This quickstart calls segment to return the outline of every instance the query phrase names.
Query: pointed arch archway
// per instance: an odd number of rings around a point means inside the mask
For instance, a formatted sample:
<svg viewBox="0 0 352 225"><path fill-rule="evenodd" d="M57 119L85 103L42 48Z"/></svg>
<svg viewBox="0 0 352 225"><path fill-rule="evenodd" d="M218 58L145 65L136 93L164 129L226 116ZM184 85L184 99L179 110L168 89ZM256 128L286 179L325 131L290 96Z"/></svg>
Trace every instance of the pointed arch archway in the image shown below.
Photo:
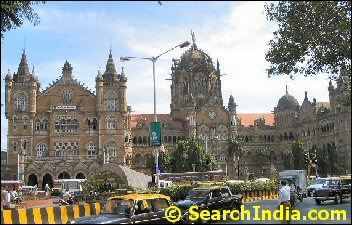
<svg viewBox="0 0 352 225"><path fill-rule="evenodd" d="M87 177L81 172L80 172L76 175L76 179L84 179Z"/></svg>
<svg viewBox="0 0 352 225"><path fill-rule="evenodd" d="M65 171L61 172L58 176L58 179L70 179L71 177L69 173Z"/></svg>
<svg viewBox="0 0 352 225"><path fill-rule="evenodd" d="M43 191L46 184L50 185L48 186L52 188L53 186L53 178L51 174L47 173L43 176L42 189Z"/></svg>
<svg viewBox="0 0 352 225"><path fill-rule="evenodd" d="M38 187L38 181L37 176L33 173L31 173L28 177L28 183L26 183L30 186L34 186L37 185Z"/></svg>

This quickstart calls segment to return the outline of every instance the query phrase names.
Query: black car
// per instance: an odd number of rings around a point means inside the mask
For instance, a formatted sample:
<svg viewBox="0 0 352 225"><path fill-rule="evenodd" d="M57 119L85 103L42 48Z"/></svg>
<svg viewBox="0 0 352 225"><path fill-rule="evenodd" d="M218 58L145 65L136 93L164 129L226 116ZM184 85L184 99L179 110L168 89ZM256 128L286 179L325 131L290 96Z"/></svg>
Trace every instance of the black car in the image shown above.
<svg viewBox="0 0 352 225"><path fill-rule="evenodd" d="M351 193L351 187L349 183L348 185L347 179L335 178L327 178L325 183L324 186L313 191L313 196L316 202L316 204L320 204L325 201L330 200L334 200L335 204L339 204L342 203L342 199L344 199L350 197Z"/></svg>
<svg viewBox="0 0 352 225"><path fill-rule="evenodd" d="M130 194L122 196L111 197L106 201L100 214L93 216L88 216L79 218L68 222L68 223L73 224L106 224L110 223L115 224L145 223L149 223L154 224L163 223L161 224L168 223L165 217L165 213L166 209L170 206L170 197L160 194Z"/></svg>
<svg viewBox="0 0 352 225"><path fill-rule="evenodd" d="M191 206L198 206L198 211L206 209L210 211L215 210L226 210L224 209L232 210L236 209L240 211L242 203L242 195L233 195L227 186L220 186L216 187L193 188L189 193L185 200L182 200L174 203L174 205L181 209L183 215L180 222L185 223L194 222L189 220L189 210ZM205 222L200 220L199 220L195 222Z"/></svg>

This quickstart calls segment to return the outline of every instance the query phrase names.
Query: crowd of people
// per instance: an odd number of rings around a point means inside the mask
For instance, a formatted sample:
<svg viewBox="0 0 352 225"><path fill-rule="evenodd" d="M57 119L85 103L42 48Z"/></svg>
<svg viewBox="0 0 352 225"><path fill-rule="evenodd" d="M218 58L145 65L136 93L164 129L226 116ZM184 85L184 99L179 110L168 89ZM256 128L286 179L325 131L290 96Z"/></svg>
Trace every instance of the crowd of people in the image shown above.
<svg viewBox="0 0 352 225"><path fill-rule="evenodd" d="M2 187L2 199L3 199L2 203L4 208L11 208L11 204L15 206L16 205L22 202L22 191L20 186L16 191L16 187L6 187L8 188Z"/></svg>

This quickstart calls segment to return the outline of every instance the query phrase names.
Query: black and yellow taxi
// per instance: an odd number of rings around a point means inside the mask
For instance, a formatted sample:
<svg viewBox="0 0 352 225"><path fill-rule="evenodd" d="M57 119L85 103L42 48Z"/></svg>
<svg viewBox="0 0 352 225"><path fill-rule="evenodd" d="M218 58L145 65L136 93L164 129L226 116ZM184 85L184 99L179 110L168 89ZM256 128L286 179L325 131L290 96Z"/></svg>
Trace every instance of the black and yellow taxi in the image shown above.
<svg viewBox="0 0 352 225"><path fill-rule="evenodd" d="M170 197L165 195L160 194L148 193L137 193L133 194L129 194L121 196L117 196L108 198L101 211L98 215L86 217L82 217L68 222L68 223L73 224L129 224L140 223L144 224L149 223L151 224L166 223L168 222L165 217L165 210L171 205Z"/></svg>

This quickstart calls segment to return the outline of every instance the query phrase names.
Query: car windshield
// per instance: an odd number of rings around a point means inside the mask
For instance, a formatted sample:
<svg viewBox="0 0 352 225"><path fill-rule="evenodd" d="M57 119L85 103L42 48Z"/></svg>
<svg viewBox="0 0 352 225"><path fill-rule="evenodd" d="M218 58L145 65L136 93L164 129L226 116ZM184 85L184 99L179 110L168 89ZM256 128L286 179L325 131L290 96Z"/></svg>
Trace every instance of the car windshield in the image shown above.
<svg viewBox="0 0 352 225"><path fill-rule="evenodd" d="M187 197L188 199L201 198L207 198L205 197L209 196L210 191L208 190L191 190L188 195Z"/></svg>
<svg viewBox="0 0 352 225"><path fill-rule="evenodd" d="M327 181L324 179L317 179L315 182L315 184L323 184Z"/></svg>
<svg viewBox="0 0 352 225"><path fill-rule="evenodd" d="M132 200L118 199L112 199L107 201L102 211L102 214L120 214L124 215L129 212L129 211L132 206L133 202Z"/></svg>
<svg viewBox="0 0 352 225"><path fill-rule="evenodd" d="M326 185L331 186L336 186L340 184L340 181L338 180L327 180L326 183Z"/></svg>

